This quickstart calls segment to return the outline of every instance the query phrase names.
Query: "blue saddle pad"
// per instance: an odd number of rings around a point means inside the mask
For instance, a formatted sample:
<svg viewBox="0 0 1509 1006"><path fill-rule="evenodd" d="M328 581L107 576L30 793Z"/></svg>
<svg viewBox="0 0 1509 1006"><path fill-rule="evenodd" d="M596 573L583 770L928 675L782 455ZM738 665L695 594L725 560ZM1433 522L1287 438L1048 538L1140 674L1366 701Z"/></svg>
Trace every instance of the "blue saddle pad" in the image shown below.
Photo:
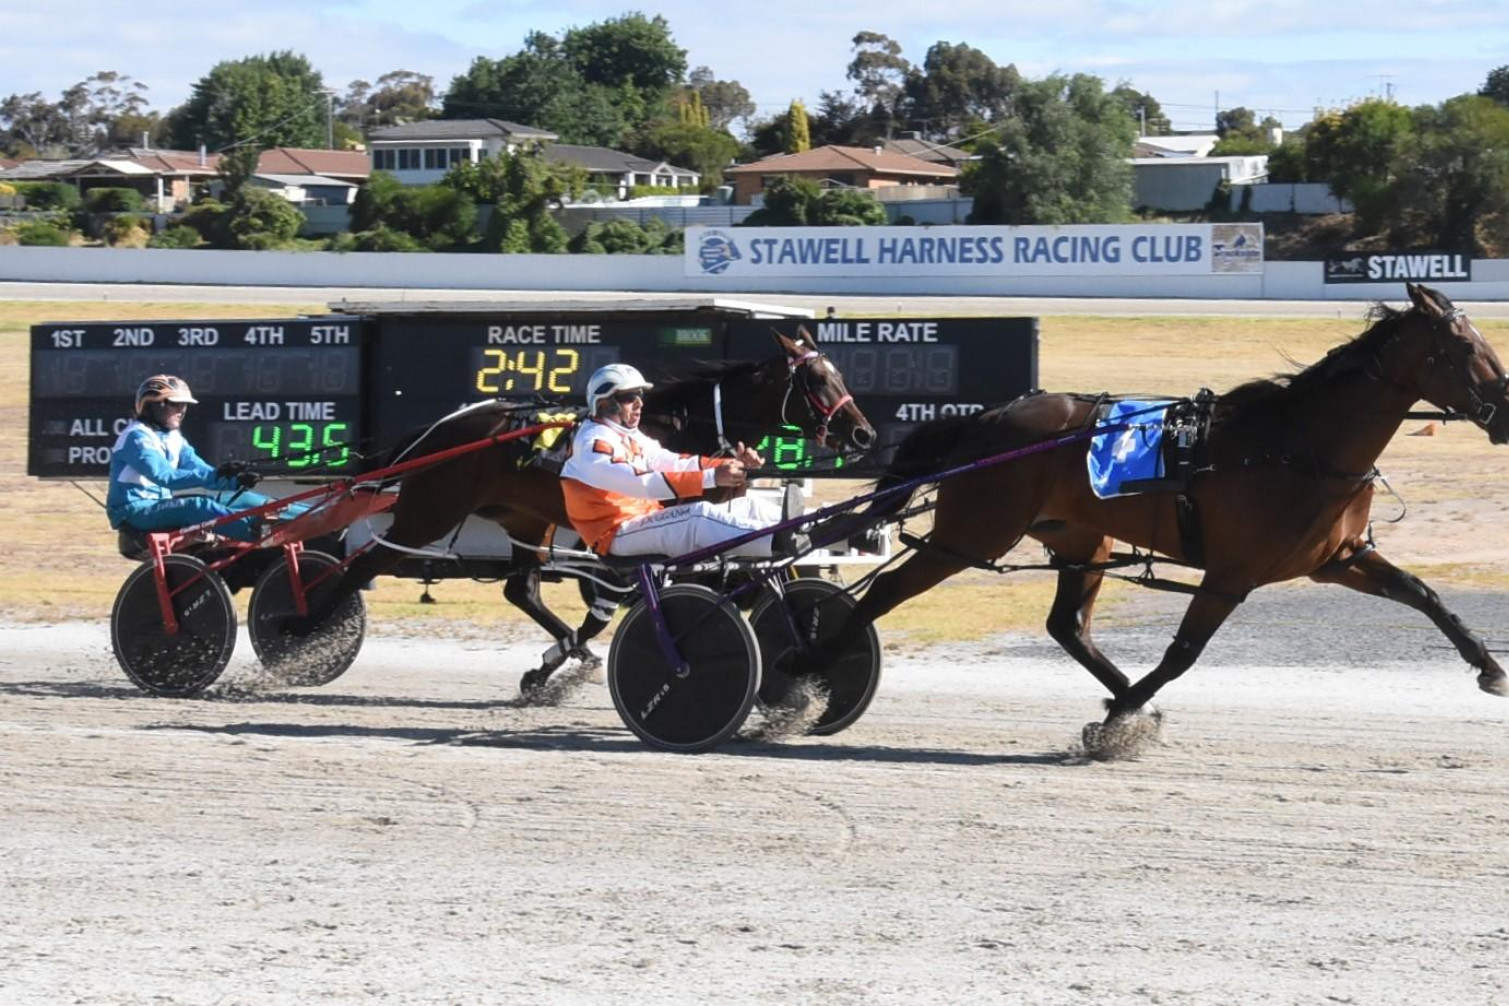
<svg viewBox="0 0 1509 1006"><path fill-rule="evenodd" d="M1137 490L1123 490L1123 484L1160 479L1165 475L1161 448L1165 415L1173 400L1121 400L1113 403L1096 427L1130 425L1125 428L1092 437L1088 454L1088 473L1092 488L1099 499L1132 494Z"/></svg>

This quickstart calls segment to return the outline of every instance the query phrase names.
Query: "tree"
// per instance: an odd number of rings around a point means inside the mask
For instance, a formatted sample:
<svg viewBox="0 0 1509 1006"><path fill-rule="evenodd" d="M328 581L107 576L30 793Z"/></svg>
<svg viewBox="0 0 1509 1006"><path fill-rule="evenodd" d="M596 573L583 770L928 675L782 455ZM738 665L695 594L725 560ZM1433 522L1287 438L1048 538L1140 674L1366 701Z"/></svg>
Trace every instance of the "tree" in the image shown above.
<svg viewBox="0 0 1509 1006"><path fill-rule="evenodd" d="M819 94L818 113L809 116L809 131L811 142L814 146L838 145L853 146L870 146L879 138L873 130L874 122L865 106L856 100L834 91L824 91Z"/></svg>
<svg viewBox="0 0 1509 1006"><path fill-rule="evenodd" d="M785 141L783 145L784 153L800 153L811 148L810 128L804 104L797 98L790 103L786 118Z"/></svg>
<svg viewBox="0 0 1509 1006"><path fill-rule="evenodd" d="M566 32L562 42L563 52L583 81L613 88L625 86L645 96L662 96L682 80L687 68L685 51L674 44L667 21L660 15L650 19L637 12Z"/></svg>
<svg viewBox="0 0 1509 1006"><path fill-rule="evenodd" d="M147 109L146 85L115 71L100 71L64 90L58 102L47 102L39 92L10 96L0 103L0 127L5 130L4 147L11 152L74 157L88 156L113 147L140 145L143 132L153 139L160 127L159 117Z"/></svg>
<svg viewBox="0 0 1509 1006"><path fill-rule="evenodd" d="M1509 110L1488 97L1468 95L1449 100L1440 106L1415 109L1413 131L1403 141L1392 169L1396 177L1376 213L1396 246L1442 248L1495 258L1509 254Z"/></svg>
<svg viewBox="0 0 1509 1006"><path fill-rule="evenodd" d="M394 70L379 77L375 86L361 79L351 82L344 97L337 103L339 120L360 129L390 125L426 119L434 114L435 91L433 77L406 70Z"/></svg>
<svg viewBox="0 0 1509 1006"><path fill-rule="evenodd" d="M721 81L714 79L712 71L704 66L692 70L688 79L689 87L697 93L708 116L707 126L721 130L728 130L735 119L746 119L754 114L756 107L747 90L736 81Z"/></svg>
<svg viewBox="0 0 1509 1006"><path fill-rule="evenodd" d="M1489 72L1482 88L1478 92L1480 96L1492 99L1502 105L1509 106L1509 66L1501 66Z"/></svg>
<svg viewBox="0 0 1509 1006"><path fill-rule="evenodd" d="M304 56L288 51L219 63L193 86L190 99L173 113L172 142L177 148L190 150L202 144L215 151L240 144L254 144L264 149L276 146L323 147L326 136L326 100L321 76Z"/></svg>
<svg viewBox="0 0 1509 1006"><path fill-rule="evenodd" d="M1120 99L1105 92L1099 79L1089 75L1056 76L1023 84L1017 98L1016 115L1002 125L998 138L987 138L980 143L981 160L967 167L962 186L975 199L971 224L1048 225L1121 222L1130 218L1132 190L1129 158L1137 130Z"/></svg>
<svg viewBox="0 0 1509 1006"><path fill-rule="evenodd" d="M709 189L721 183L723 170L738 154L740 145L732 136L721 130L679 122L663 121L652 126L634 145L635 153L653 160L661 160L698 171L703 177L703 188Z"/></svg>
<svg viewBox="0 0 1509 1006"><path fill-rule="evenodd" d="M921 73L912 73L905 80L906 111L910 119L928 139L948 140L965 135L969 124L980 121L993 122L1003 119L1010 114L1014 94L1022 79L1014 66L999 67L984 53L967 45L937 42L928 50Z"/></svg>
<svg viewBox="0 0 1509 1006"><path fill-rule="evenodd" d="M533 152L503 154L476 164L465 162L452 167L440 184L467 194L479 204L491 204L493 209L482 244L485 249L508 253L559 252L566 250L568 236L553 214L566 197L579 195L586 181L580 169L552 162Z"/></svg>
<svg viewBox="0 0 1509 1006"><path fill-rule="evenodd" d="M644 119L644 106L639 94L626 92L621 85L588 84L570 61L561 42L550 35L535 31L526 38L524 50L498 61L478 57L465 74L454 78L442 102L441 118L471 118L494 117L556 132L562 142L590 145L615 146Z"/></svg>
<svg viewBox="0 0 1509 1006"><path fill-rule="evenodd" d="M787 175L777 177L766 187L763 207L748 216L739 226L832 226L883 225L888 222L888 216L883 206L868 193L850 189L823 190L818 183L809 178Z"/></svg>
<svg viewBox="0 0 1509 1006"><path fill-rule="evenodd" d="M855 82L855 91L868 105L884 115L887 127L884 135L890 136L890 127L897 118L898 106L904 94L907 79L912 72L911 64L902 57L900 44L883 34L862 30L852 38L852 48L855 54L846 71L847 78Z"/></svg>
<svg viewBox="0 0 1509 1006"><path fill-rule="evenodd" d="M1407 109L1384 99L1368 99L1339 112L1332 112L1319 116L1307 127L1305 141L1307 170L1312 178L1326 180L1335 196L1353 201L1365 228L1376 226L1389 200L1399 157L1414 130L1414 115Z"/></svg>
<svg viewBox="0 0 1509 1006"><path fill-rule="evenodd" d="M1111 93L1125 103L1134 120L1138 122L1140 135L1149 136L1169 135L1172 131L1172 123L1162 111L1160 103L1149 94L1138 91L1128 81L1120 81Z"/></svg>

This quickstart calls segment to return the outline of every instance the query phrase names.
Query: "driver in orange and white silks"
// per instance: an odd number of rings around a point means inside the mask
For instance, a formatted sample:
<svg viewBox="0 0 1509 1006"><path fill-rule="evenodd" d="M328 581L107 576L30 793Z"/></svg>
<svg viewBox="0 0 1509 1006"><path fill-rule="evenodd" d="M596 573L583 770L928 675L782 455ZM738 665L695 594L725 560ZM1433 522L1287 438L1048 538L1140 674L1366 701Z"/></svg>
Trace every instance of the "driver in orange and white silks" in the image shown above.
<svg viewBox="0 0 1509 1006"><path fill-rule="evenodd" d="M577 431L561 476L568 515L584 542L600 555L680 555L711 546L781 522L778 506L745 496L719 504L701 500L667 508L662 501L694 500L713 487L740 487L746 483L746 468L764 464L758 453L740 443L732 460L673 453L638 429L645 390L652 387L634 367L616 363L597 370L589 380L587 394L590 416ZM772 556L771 535L740 544L726 554L759 557Z"/></svg>

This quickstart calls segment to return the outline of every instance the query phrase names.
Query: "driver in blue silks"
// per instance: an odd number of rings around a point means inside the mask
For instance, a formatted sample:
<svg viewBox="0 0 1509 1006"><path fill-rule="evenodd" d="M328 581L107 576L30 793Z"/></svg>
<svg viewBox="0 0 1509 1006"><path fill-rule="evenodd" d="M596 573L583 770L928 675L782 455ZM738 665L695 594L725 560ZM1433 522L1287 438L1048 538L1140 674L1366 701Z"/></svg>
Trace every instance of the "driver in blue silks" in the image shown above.
<svg viewBox="0 0 1509 1006"><path fill-rule="evenodd" d="M243 462L227 462L213 468L202 459L179 431L189 404L197 404L186 382L172 375L155 375L142 382L135 397L134 420L120 434L112 450L106 508L112 529L145 533L174 530L271 503L270 498L247 491L261 478ZM260 538L259 520L249 517L215 527L215 533L238 541L255 542ZM174 495L183 490L206 490L203 494Z"/></svg>

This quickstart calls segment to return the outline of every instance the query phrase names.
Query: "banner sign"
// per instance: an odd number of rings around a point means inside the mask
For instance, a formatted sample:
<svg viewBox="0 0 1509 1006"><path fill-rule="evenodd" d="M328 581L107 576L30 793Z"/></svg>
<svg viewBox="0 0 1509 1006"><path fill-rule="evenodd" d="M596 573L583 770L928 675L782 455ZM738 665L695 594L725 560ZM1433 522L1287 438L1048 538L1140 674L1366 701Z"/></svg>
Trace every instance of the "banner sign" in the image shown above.
<svg viewBox="0 0 1509 1006"><path fill-rule="evenodd" d="M749 228L691 227L686 230L685 275L751 279L764 277L905 276L909 277L1152 276L1260 273L1263 266L1263 226L1259 223L1227 224L1153 224L1008 227L994 226Z"/></svg>
<svg viewBox="0 0 1509 1006"><path fill-rule="evenodd" d="M1361 253L1344 257L1326 259L1324 265L1324 282L1329 284L1408 281L1471 282L1471 260L1469 255L1445 252L1420 251L1397 253Z"/></svg>

